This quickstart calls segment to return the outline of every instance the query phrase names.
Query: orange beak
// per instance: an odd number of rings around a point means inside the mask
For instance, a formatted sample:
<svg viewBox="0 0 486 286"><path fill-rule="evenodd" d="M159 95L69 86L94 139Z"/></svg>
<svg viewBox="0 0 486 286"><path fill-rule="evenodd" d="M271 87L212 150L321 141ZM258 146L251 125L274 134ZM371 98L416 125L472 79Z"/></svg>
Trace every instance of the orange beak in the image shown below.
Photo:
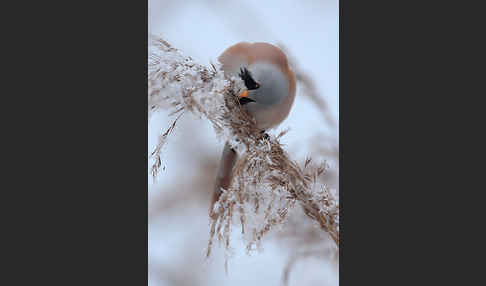
<svg viewBox="0 0 486 286"><path fill-rule="evenodd" d="M249 99L249 94L248 90L244 90L244 91L240 93L239 98L239 102L242 106L243 105L247 104L251 102L255 102L256 101L250 98Z"/></svg>
<svg viewBox="0 0 486 286"><path fill-rule="evenodd" d="M248 97L248 90L246 90L244 91L240 94L240 97Z"/></svg>

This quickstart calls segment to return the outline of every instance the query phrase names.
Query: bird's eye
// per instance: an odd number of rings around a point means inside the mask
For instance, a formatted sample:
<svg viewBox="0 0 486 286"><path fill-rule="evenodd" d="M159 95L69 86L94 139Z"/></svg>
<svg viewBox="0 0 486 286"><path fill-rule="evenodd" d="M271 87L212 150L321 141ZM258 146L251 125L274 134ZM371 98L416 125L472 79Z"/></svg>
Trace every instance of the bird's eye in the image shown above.
<svg viewBox="0 0 486 286"><path fill-rule="evenodd" d="M261 86L253 79L249 70L245 67L241 68L240 67L240 72L239 76L241 77L245 84L248 90L252 90L257 89Z"/></svg>

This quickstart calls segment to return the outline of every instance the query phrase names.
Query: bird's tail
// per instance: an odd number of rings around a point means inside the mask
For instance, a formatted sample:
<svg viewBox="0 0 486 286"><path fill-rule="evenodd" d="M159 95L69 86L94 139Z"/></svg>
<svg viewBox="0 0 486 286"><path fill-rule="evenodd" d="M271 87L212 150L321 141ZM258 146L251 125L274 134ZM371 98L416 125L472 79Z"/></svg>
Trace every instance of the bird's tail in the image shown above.
<svg viewBox="0 0 486 286"><path fill-rule="evenodd" d="M233 173L233 168L237 159L237 155L236 151L232 149L228 142L226 142L224 147L219 166L217 175L214 189L210 205L210 209L209 212L211 217L218 215L214 213L213 208L215 203L219 198L222 192L221 189L222 188L226 190L230 187Z"/></svg>

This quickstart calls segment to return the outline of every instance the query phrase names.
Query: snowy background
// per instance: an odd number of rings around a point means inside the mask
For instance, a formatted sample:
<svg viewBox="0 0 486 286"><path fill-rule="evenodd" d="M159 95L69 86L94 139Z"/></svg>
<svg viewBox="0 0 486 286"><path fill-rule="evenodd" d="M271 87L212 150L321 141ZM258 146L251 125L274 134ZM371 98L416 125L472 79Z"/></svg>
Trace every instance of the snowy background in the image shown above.
<svg viewBox="0 0 486 286"><path fill-rule="evenodd" d="M263 241L263 250L248 255L237 233L232 236L233 255L229 261L228 274L224 269L224 254L216 242L211 258L206 260L205 255L209 234L208 206L217 168L224 142L218 141L209 123L186 113L178 122L162 152L162 169L156 183L148 173L149 193L149 285L282 285L282 276L288 263L297 250L314 247L318 253L327 253L328 242L318 243L301 238L302 233L297 233L282 239L278 232ZM214 61L229 46L241 41L255 42L260 41L284 45L299 67L313 79L320 97L328 106L326 113L337 122L338 116L338 0L310 1L258 1L254 0L238 1L217 0L211 1L196 1L148 0L149 33L161 36L185 54L206 65ZM276 134L284 129L291 129L281 140L292 159L303 162L308 155L315 160L326 159L331 168L326 183L335 190L339 188L337 181L338 165L337 158L338 134L337 127L327 123L321 109L297 85L297 95L291 114L277 129L269 132ZM289 285L338 285L338 258L322 255L305 257L295 262L290 270ZM148 154L154 149L159 134L167 129L174 118L163 111L152 117L148 125ZM149 169L152 163L149 159Z"/></svg>

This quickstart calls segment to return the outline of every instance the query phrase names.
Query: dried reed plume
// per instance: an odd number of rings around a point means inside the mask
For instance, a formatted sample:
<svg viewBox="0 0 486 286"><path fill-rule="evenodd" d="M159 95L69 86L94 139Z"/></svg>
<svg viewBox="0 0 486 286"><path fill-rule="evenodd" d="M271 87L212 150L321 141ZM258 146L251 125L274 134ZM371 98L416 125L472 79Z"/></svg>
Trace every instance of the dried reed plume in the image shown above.
<svg viewBox="0 0 486 286"><path fill-rule="evenodd" d="M177 114L183 111L188 111L211 122L216 134L221 140L228 141L238 154L239 158L235 166L231 187L227 190L222 190L222 194L212 210L216 215L210 217L210 235L207 251L207 257L211 252L211 248L215 235L225 246L228 254L230 250L230 234L232 225L237 221L241 226L241 232L249 250L259 246L262 237L272 229L282 226L296 204L300 205L307 216L333 239L339 247L339 207L337 199L326 185L316 179L326 171L326 162L313 169L310 158L301 166L291 160L279 141L286 131L276 136L262 134L253 120L241 108L236 96L245 85L238 77L226 78L218 64L206 67L197 63L190 57L186 57L178 50L162 39L154 36L150 46L148 80L148 101L149 115L160 108L170 109L172 114ZM155 178L160 162L160 150L176 122L162 135L156 148L152 155L156 159L151 173Z"/></svg>

